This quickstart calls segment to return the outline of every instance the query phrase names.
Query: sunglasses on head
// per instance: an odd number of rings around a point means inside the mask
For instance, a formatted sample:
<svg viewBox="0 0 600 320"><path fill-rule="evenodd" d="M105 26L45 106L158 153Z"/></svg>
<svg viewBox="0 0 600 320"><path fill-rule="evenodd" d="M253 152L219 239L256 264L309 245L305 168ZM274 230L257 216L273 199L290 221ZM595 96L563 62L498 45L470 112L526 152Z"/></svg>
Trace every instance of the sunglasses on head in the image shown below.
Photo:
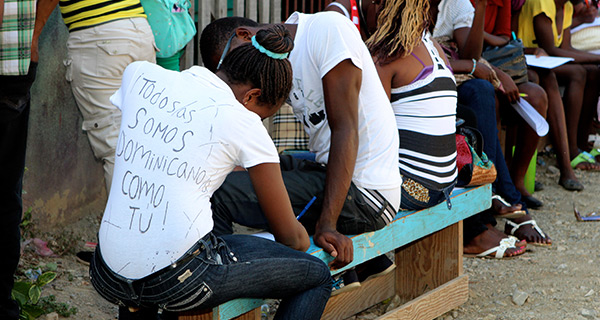
<svg viewBox="0 0 600 320"><path fill-rule="evenodd" d="M221 56L217 66L216 70L219 70L223 62L223 61L227 54L231 46L232 41L233 39L236 35L235 31L234 31L229 38L224 48Z"/></svg>

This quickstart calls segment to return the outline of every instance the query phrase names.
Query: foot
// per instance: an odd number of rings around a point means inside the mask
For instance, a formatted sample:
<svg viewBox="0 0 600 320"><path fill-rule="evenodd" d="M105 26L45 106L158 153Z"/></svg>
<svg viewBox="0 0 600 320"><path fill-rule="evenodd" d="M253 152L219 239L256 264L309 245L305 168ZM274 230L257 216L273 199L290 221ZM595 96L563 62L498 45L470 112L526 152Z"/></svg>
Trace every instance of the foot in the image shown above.
<svg viewBox="0 0 600 320"><path fill-rule="evenodd" d="M571 191L580 191L584 190L584 188L583 184L576 179L564 179L560 178L558 183L566 190Z"/></svg>
<svg viewBox="0 0 600 320"><path fill-rule="evenodd" d="M385 275L394 270L396 266L386 255L381 255L358 265L355 269L358 277L358 281L361 283L373 278Z"/></svg>
<svg viewBox="0 0 600 320"><path fill-rule="evenodd" d="M552 244L552 239L540 229L536 229L537 224L529 223L531 224L524 224L515 230L513 230L516 226L512 226L507 222L505 226L505 233L510 235L511 233L519 239L527 241L528 244L541 245L548 246ZM513 224L521 224L528 221L534 221L530 215L521 218L511 219Z"/></svg>
<svg viewBox="0 0 600 320"><path fill-rule="evenodd" d="M536 198L530 195L522 195L521 199L527 206L527 208L534 209L535 209L539 208L543 206L543 202Z"/></svg>
<svg viewBox="0 0 600 320"><path fill-rule="evenodd" d="M496 228L488 224L488 229L472 239L469 243L464 246L463 250L465 254L474 255L480 254L486 251L499 245L502 239L508 239L506 235L504 235L500 232L495 232ZM519 242L515 244L515 248L508 248L504 253L503 257L511 257L519 255L525 253L525 242ZM495 254L491 254L491 258L495 256Z"/></svg>
<svg viewBox="0 0 600 320"><path fill-rule="evenodd" d="M501 197L495 194L492 198L492 214L497 217L502 218L513 218L525 216L526 212L522 208L522 204L516 204L512 205L505 200Z"/></svg>
<svg viewBox="0 0 600 320"><path fill-rule="evenodd" d="M581 152L575 157L571 160L571 166L573 169L577 169L589 171L600 171L600 164L596 162L594 156L587 152Z"/></svg>

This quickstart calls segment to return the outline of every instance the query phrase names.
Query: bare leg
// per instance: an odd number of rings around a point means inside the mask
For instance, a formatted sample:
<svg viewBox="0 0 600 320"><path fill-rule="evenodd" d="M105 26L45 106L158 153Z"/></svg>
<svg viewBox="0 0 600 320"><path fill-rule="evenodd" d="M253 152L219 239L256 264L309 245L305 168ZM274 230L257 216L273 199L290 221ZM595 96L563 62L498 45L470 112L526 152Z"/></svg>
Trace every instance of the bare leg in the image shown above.
<svg viewBox="0 0 600 320"><path fill-rule="evenodd" d="M586 64L582 66L586 69L587 74L585 90L582 109L578 127L579 127L578 134L578 145L581 150L589 150L588 141L588 135L589 135L592 123L592 119L596 116L596 108L598 100L600 85L600 70L597 65Z"/></svg>
<svg viewBox="0 0 600 320"><path fill-rule="evenodd" d="M519 117L517 132L517 136L515 150L513 158L511 162L510 169L511 177L518 191L524 196L528 196L532 195L526 189L524 185L524 178L529 164L538 145L539 137L535 131L521 118ZM518 85L519 91L528 95L525 99L545 118L548 106L548 99L546 93L539 85L529 82Z"/></svg>
<svg viewBox="0 0 600 320"><path fill-rule="evenodd" d="M571 160L579 154L577 141L578 133L578 126L581 113L586 79L586 71L583 66L575 64L567 64L556 68L553 71L560 83L565 86L565 90L563 99L566 118L566 126L568 141L568 146Z"/></svg>
<svg viewBox="0 0 600 320"><path fill-rule="evenodd" d="M569 180L578 182L573 170L570 165L570 154L568 145L567 132L564 107L559 91L557 79L555 74L552 70L540 69L535 69L539 74L540 85L545 89L548 99L548 104L547 119L549 123L551 138L557 154L558 164L561 174L560 181L565 181Z"/></svg>

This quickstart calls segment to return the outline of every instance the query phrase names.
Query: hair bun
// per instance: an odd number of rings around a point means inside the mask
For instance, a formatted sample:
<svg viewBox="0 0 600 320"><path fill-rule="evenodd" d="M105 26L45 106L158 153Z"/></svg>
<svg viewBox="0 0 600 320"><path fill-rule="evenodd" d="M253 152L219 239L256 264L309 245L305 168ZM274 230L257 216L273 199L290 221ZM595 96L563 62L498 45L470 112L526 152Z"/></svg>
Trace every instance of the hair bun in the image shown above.
<svg viewBox="0 0 600 320"><path fill-rule="evenodd" d="M293 40L288 30L282 25L278 24L279 25L274 25L266 29L262 29L257 32L256 37L257 42L266 49L272 52L277 53L288 53L293 49L294 45Z"/></svg>

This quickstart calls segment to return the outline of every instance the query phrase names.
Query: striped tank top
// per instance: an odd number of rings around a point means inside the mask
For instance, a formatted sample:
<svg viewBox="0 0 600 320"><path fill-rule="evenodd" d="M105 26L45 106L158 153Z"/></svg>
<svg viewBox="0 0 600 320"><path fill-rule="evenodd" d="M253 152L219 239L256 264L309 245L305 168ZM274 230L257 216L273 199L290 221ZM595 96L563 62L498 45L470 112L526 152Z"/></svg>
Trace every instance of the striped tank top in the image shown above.
<svg viewBox="0 0 600 320"><path fill-rule="evenodd" d="M60 9L65 23L70 31L75 31L111 21L125 18L146 17L142 6L139 0L60 0Z"/></svg>
<svg viewBox="0 0 600 320"><path fill-rule="evenodd" d="M455 126L457 99L456 84L452 71L444 62L430 38L430 33L425 33L422 40L431 58L433 65L427 67L416 55L412 54L423 65L423 69L415 79L408 85L391 89L391 102L395 115L400 138L399 155L399 167L402 175L408 177L433 190L440 190L452 184L456 178L456 155Z"/></svg>

